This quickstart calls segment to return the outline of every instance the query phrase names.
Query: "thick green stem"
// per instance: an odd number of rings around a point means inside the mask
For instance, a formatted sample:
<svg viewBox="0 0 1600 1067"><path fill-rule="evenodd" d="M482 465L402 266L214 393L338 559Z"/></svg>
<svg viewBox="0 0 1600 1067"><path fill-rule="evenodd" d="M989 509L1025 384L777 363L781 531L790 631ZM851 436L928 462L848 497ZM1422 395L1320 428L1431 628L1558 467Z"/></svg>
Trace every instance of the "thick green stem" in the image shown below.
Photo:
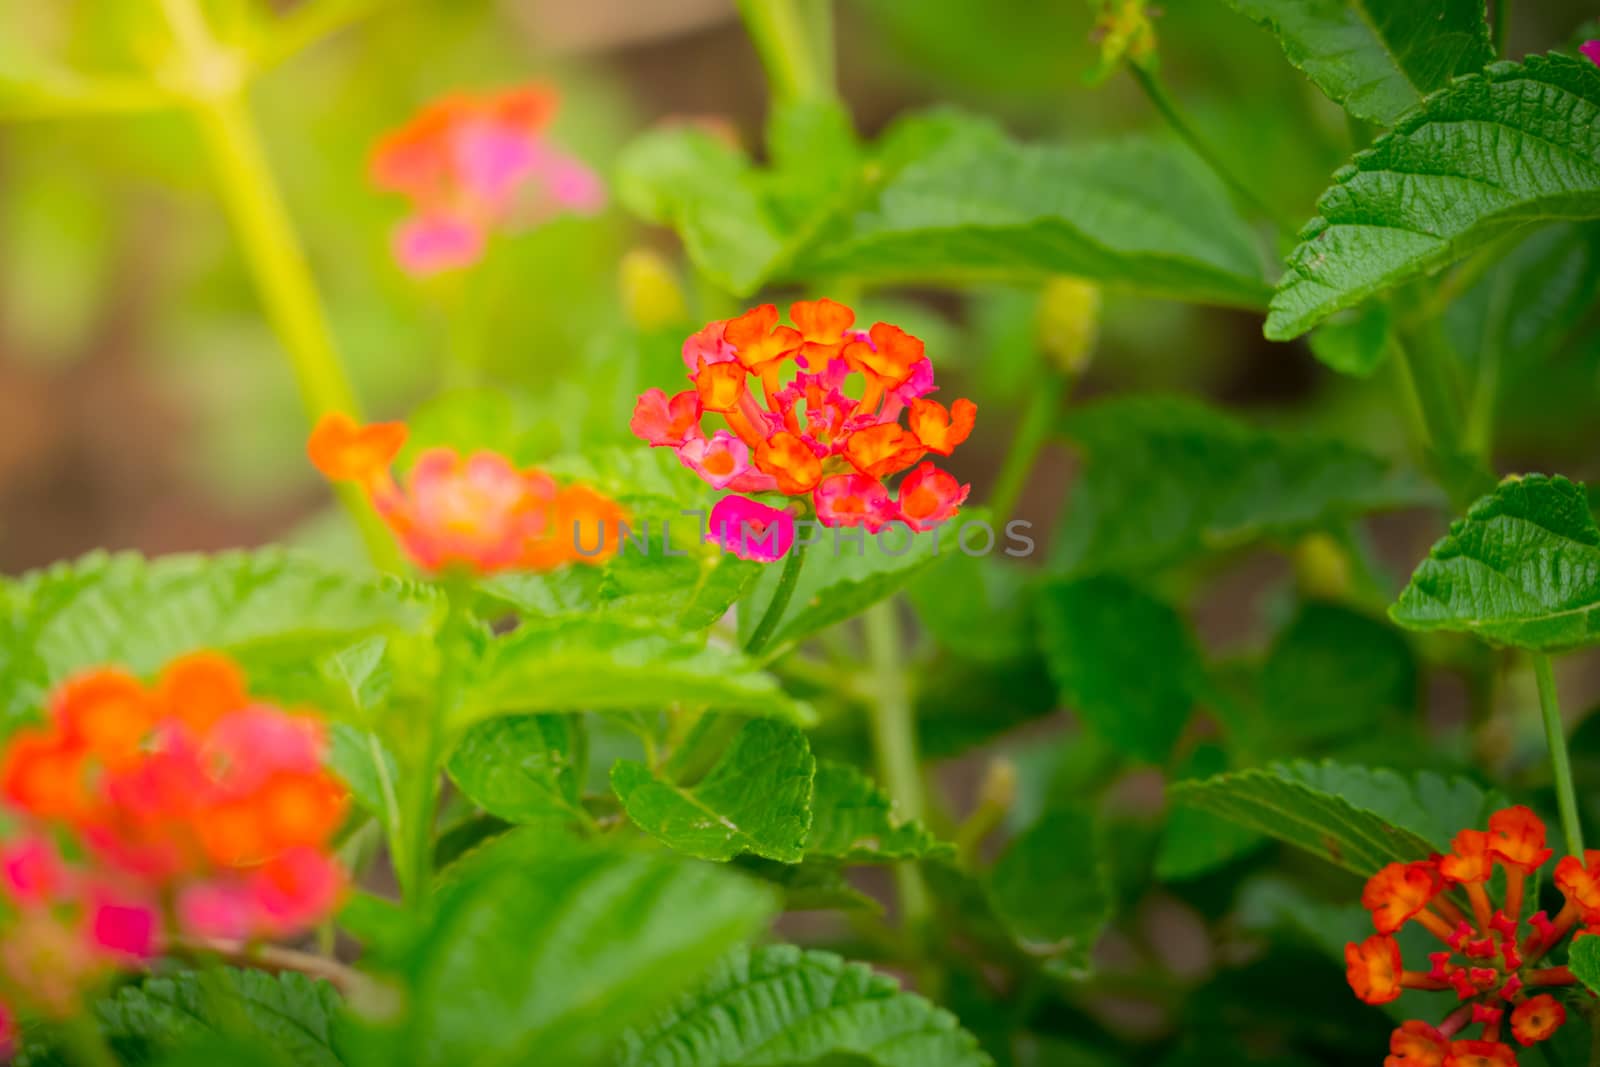
<svg viewBox="0 0 1600 1067"><path fill-rule="evenodd" d="M862 615L875 698L870 714L870 727L879 776L901 818L922 820L926 815L926 805L917 746L913 703L902 658L902 632L894 601L886 600L871 607ZM914 864L904 863L895 868L903 924L914 935L924 927L932 912L931 899L919 869Z"/></svg>
<svg viewBox="0 0 1600 1067"><path fill-rule="evenodd" d="M1225 158L1204 139L1181 112L1156 73L1137 64L1129 64L1128 68L1150 101L1174 131L1212 170L1224 182L1243 205L1271 221L1287 234L1294 235L1301 224L1268 204L1236 174Z"/></svg>
<svg viewBox="0 0 1600 1067"><path fill-rule="evenodd" d="M188 105L204 139L216 176L219 191L238 236L262 302L287 355L310 422L333 410L360 417L359 405L336 350L304 254L265 155L247 104L240 59L213 39L195 0L162 0L174 38L185 55L188 71ZM339 497L357 525L374 563L384 570L403 570L400 553L371 505L355 486L340 486Z"/></svg>
<svg viewBox="0 0 1600 1067"><path fill-rule="evenodd" d="M1058 377L1032 393L990 497L989 506L994 518L1003 522L1011 518L1025 488L1042 447L1053 429L1061 406L1070 392L1071 379Z"/></svg>
<svg viewBox="0 0 1600 1067"><path fill-rule="evenodd" d="M1537 652L1532 658L1539 695L1542 715L1555 783L1558 806L1569 855L1583 858L1584 848L1576 795L1564 727L1559 708L1555 683L1549 657Z"/></svg>
<svg viewBox="0 0 1600 1067"><path fill-rule="evenodd" d="M761 619L745 646L745 651L753 657L762 652L770 642L780 623L795 591L809 544L798 539L793 545L785 558L783 569L779 577L778 583Z"/></svg>
<svg viewBox="0 0 1600 1067"><path fill-rule="evenodd" d="M739 11L766 70L774 100L786 102L807 99L824 99L833 96L831 41L818 39L812 33L831 29L831 19L818 15L813 9L803 12L801 4L814 5L825 0L738 0Z"/></svg>

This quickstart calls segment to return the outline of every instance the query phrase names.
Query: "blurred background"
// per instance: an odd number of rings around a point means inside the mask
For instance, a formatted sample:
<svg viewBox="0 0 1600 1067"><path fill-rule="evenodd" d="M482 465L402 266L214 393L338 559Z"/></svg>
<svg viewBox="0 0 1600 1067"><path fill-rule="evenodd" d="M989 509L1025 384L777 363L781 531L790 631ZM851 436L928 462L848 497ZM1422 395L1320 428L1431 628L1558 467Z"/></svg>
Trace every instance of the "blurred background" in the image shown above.
<svg viewBox="0 0 1600 1067"><path fill-rule="evenodd" d="M306 427L288 372L215 194L199 140L183 114L153 111L29 120L0 126L0 566L10 573L101 547L160 552L343 536L301 451ZM618 265L630 248L653 248L680 265L671 236L634 225L614 202L600 218L567 218L495 245L491 260L466 287L448 278L417 282L396 269L387 243L405 205L369 186L365 167L372 142L441 92L543 79L561 87L556 138L605 175L630 134L661 120L716 119L759 154L766 93L759 62L728 0L416 0L373 9L260 78L252 95L270 159L304 239L337 339L370 412L404 415L450 380L448 352L470 337L488 380L517 388L549 450L625 436L630 395L588 387L627 359L671 366L674 338L643 345L625 310ZM1091 15L1078 0L844 0L837 13L840 85L863 135L872 135L905 111L936 104L990 113L1021 137L1078 140L1157 125L1158 118L1125 75L1089 88ZM1394 454L1406 440L1388 404L1363 405L1362 391L1394 388L1387 377L1361 384L1326 373L1303 346L1265 343L1257 316L1112 296L1105 303L1101 348L1081 394L1135 388L1197 391L1270 420L1319 423ZM1287 214L1309 218L1315 198L1352 143L1342 117L1286 64L1274 40L1216 0L1179 0L1157 21L1167 78L1207 135L1248 159L1263 198ZM1002 291L959 297L941 293L876 293L861 305L867 319L892 309L925 334L942 374L983 406L978 438L957 457L958 473L983 487L1009 437L1005 412L1025 395L1036 311L1032 294ZM3 0L0 82L44 57L103 75L136 70L149 32L132 0L47 3ZM1600 344L1592 332L1536 389L1506 389L1502 457L1590 474L1592 443L1566 434L1596 399ZM1519 4L1512 53L1563 42L1589 3ZM1047 525L1064 497L1071 457L1049 455L1022 503L1024 516ZM726 307L683 276L695 325Z"/></svg>

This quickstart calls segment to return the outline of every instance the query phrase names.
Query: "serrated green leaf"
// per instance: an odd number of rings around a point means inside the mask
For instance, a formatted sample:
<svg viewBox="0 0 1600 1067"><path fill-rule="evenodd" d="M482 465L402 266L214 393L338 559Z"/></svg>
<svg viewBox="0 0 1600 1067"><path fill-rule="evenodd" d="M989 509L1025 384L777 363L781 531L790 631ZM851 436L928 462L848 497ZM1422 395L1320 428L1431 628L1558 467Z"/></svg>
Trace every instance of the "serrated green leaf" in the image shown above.
<svg viewBox="0 0 1600 1067"><path fill-rule="evenodd" d="M1389 862L1417 860L1449 849L1452 837L1462 829L1486 827L1489 814L1504 802L1497 794L1487 794L1465 779L1447 779L1428 771L1408 779L1391 771L1304 761L1224 774L1204 780L1178 782L1168 788L1173 801L1211 812L1302 848L1362 876L1369 876Z"/></svg>
<svg viewBox="0 0 1600 1067"><path fill-rule="evenodd" d="M1473 504L1466 517L1451 524L1450 532L1434 545L1389 613L1397 623L1411 629L1468 632L1496 644L1546 651L1593 643L1600 620L1600 533L1582 487L1560 476L1531 475L1506 479L1494 492Z"/></svg>
<svg viewBox="0 0 1600 1067"><path fill-rule="evenodd" d="M217 1035L244 1038L275 1050L298 1067L340 1067L348 1060L340 1052L338 1021L344 1008L333 986L292 971L273 975L264 971L224 968L205 972L184 971L170 976L144 978L95 1003L94 1011L108 1040L120 1049L147 1060L159 1053Z"/></svg>
<svg viewBox="0 0 1600 1067"><path fill-rule="evenodd" d="M1152 295L1204 303L1260 308L1268 294L1250 227L1237 215L1219 181L1185 149L1164 142L1133 140L1095 146L1018 145L995 136L992 127L972 122L973 131L935 138L931 150L882 184L844 233L836 233L800 254L792 272L796 277L835 276L878 282L963 284L979 281L1031 281L1063 273Z"/></svg>
<svg viewBox="0 0 1600 1067"><path fill-rule="evenodd" d="M152 674L177 655L207 647L266 662L296 661L333 651L337 646L376 632L427 632L443 613L443 599L430 588L397 580L343 574L280 550L213 555L179 555L147 560L132 554L96 554L26 575L11 586L8 617L0 619L0 707L11 718L36 709L48 687L74 671L99 664L120 664L140 674Z"/></svg>
<svg viewBox="0 0 1600 1067"><path fill-rule="evenodd" d="M918 995L902 992L895 980L832 954L777 945L751 950L740 949L723 961L702 985L648 1027L628 1033L620 1059L621 1067L771 1067L816 1062L836 1055L879 1067L989 1067L993 1063L953 1016Z"/></svg>
<svg viewBox="0 0 1600 1067"><path fill-rule="evenodd" d="M1265 335L1276 340L1295 338L1338 310L1354 306L1374 294L1457 261L1483 245L1531 223L1600 217L1600 69L1582 60L1555 54L1530 57L1522 63L1497 63L1434 94L1334 177L1337 183L1323 195L1272 301Z"/></svg>
<svg viewBox="0 0 1600 1067"><path fill-rule="evenodd" d="M861 772L846 764L823 760L817 763L810 830L805 842L805 856L853 863L860 863L954 856L954 846L940 841L916 820L902 821L895 816L891 799Z"/></svg>
<svg viewBox="0 0 1600 1067"><path fill-rule="evenodd" d="M1600 993L1600 939L1592 937L1583 937L1572 942L1569 952L1568 964L1574 975L1592 993Z"/></svg>
<svg viewBox="0 0 1600 1067"><path fill-rule="evenodd" d="M803 857L812 820L811 804L816 766L804 734L790 724L768 719L755 719L745 725L707 776L690 789L660 778L644 764L626 760L618 761L611 770L611 784L633 823L680 852L703 859L725 862L745 852L786 863L798 863Z"/></svg>
<svg viewBox="0 0 1600 1067"><path fill-rule="evenodd" d="M409 1017L402 1032L404 1060L425 1067L506 1067L533 1062L556 1064L596 1064L614 1048L619 1030L661 1008L735 946L756 933L774 912L775 894L755 881L725 868L693 862L672 854L546 846L531 856L522 848L500 849L500 839L461 860L457 877L439 888L434 921L408 961Z"/></svg>
<svg viewBox="0 0 1600 1067"><path fill-rule="evenodd" d="M988 892L995 912L1026 952L1044 958L1046 970L1063 977L1077 977L1087 972L1094 943L1111 916L1112 900L1110 878L1096 820L1087 810L1061 808L1048 811L1010 844L989 875Z"/></svg>
<svg viewBox="0 0 1600 1067"><path fill-rule="evenodd" d="M1289 61L1332 99L1356 117L1382 126L1391 126L1426 95L1446 85L1454 77L1479 71L1494 58L1484 7L1478 0L1228 0L1231 6L1277 35Z"/></svg>
<svg viewBox="0 0 1600 1067"><path fill-rule="evenodd" d="M1064 431L1083 448L1088 467L1072 493L1053 555L1061 569L1080 572L1113 571L1138 574L1203 555L1238 550L1262 539L1291 537L1369 512L1434 501L1435 494L1409 473L1397 470L1381 458L1341 442L1288 432L1262 430L1189 400L1176 397L1136 396L1097 403L1068 415Z"/></svg>
<svg viewBox="0 0 1600 1067"><path fill-rule="evenodd" d="M464 732L446 766L453 783L474 803L491 814L514 823L536 821L555 816L588 819L580 801L587 765L586 741L581 718L571 715L544 714L504 716L487 720Z"/></svg>
<svg viewBox="0 0 1600 1067"><path fill-rule="evenodd" d="M1044 586L1037 596L1040 642L1065 704L1078 712L1111 745L1139 759L1163 763L1187 722L1193 703L1192 684L1199 671L1199 653L1180 616L1168 605L1120 578L1104 576Z"/></svg>
<svg viewBox="0 0 1600 1067"><path fill-rule="evenodd" d="M772 676L761 671L744 655L677 636L645 622L610 618L529 619L515 631L494 641L472 669L451 718L454 726L463 727L497 714L585 710L600 711L663 707L669 704L708 705L718 710L810 721L811 711L787 696Z"/></svg>

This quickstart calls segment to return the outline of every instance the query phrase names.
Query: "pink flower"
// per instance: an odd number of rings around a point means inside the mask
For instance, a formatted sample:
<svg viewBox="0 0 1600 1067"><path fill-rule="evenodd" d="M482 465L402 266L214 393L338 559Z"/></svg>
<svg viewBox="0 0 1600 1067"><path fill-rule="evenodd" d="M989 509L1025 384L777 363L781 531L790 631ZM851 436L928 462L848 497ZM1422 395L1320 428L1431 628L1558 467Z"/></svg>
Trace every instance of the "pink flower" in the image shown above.
<svg viewBox="0 0 1600 1067"><path fill-rule="evenodd" d="M727 322L718 320L710 323L687 338L682 347L682 356L689 373L694 374L698 372L702 360L707 364L730 362L736 360L736 348L723 337Z"/></svg>
<svg viewBox="0 0 1600 1067"><path fill-rule="evenodd" d="M283 935L304 929L333 910L345 888L344 874L334 859L312 848L299 848L288 851L270 860L255 871L248 881L248 890L253 903L257 930L270 935Z"/></svg>
<svg viewBox="0 0 1600 1067"><path fill-rule="evenodd" d="M158 924L157 911L151 906L119 900L100 891L91 909L91 935L94 945L111 956L134 960L146 959L154 955L156 948L155 937Z"/></svg>
<svg viewBox="0 0 1600 1067"><path fill-rule="evenodd" d="M289 715L271 706L253 705L226 715L216 723L206 740L202 755L220 788L228 794L248 794L260 789L271 778L281 772L315 776L320 770L326 745L320 721L306 716Z"/></svg>
<svg viewBox="0 0 1600 1067"><path fill-rule="evenodd" d="M31 834L17 841L0 846L0 876L6 896L14 903L25 906L50 903L65 891L67 871L55 847L43 836Z"/></svg>
<svg viewBox="0 0 1600 1067"><path fill-rule="evenodd" d="M176 910L179 927L189 936L230 940L245 940L253 934L257 922L251 894L242 882L232 877L186 886L178 897Z"/></svg>
<svg viewBox="0 0 1600 1067"><path fill-rule="evenodd" d="M1600 65L1600 40L1591 40L1581 45L1579 51L1597 65Z"/></svg>
<svg viewBox="0 0 1600 1067"><path fill-rule="evenodd" d="M438 570L451 563L469 564L487 573L515 566L526 543L543 536L548 508L558 494L554 481L542 473L520 471L503 456L483 451L464 459L448 448L424 451L409 474L408 493L376 495L375 503L397 532L412 557L427 570Z"/></svg>
<svg viewBox="0 0 1600 1067"><path fill-rule="evenodd" d="M724 550L742 559L771 562L783 557L792 547L795 536L794 518L787 511L770 507L745 497L730 495L721 499L710 512L710 529L706 542L720 544Z"/></svg>
<svg viewBox="0 0 1600 1067"><path fill-rule="evenodd" d="M692 389L680 392L669 399L661 388L651 388L638 398L630 424L633 433L654 447L680 447L688 440L702 436L699 426L702 410L698 392Z"/></svg>
<svg viewBox="0 0 1600 1067"><path fill-rule="evenodd" d="M485 244L485 233L469 222L444 214L416 215L403 223L394 234L393 252L406 272L418 277L424 277L468 266L481 258Z"/></svg>
<svg viewBox="0 0 1600 1067"><path fill-rule="evenodd" d="M728 430L719 430L709 439L698 437L685 441L676 451L679 459L715 489L724 489L750 470L750 452L748 446Z"/></svg>
<svg viewBox="0 0 1600 1067"><path fill-rule="evenodd" d="M827 476L819 484L813 494L818 520L826 527L864 526L871 532L876 533L889 523L899 518L899 513L887 490L878 479L866 475L853 473Z"/></svg>
<svg viewBox="0 0 1600 1067"><path fill-rule="evenodd" d="M903 518L915 530L922 533L953 517L970 492L970 484L962 485L951 475L938 469L930 462L924 462L903 479L898 490L898 507Z"/></svg>

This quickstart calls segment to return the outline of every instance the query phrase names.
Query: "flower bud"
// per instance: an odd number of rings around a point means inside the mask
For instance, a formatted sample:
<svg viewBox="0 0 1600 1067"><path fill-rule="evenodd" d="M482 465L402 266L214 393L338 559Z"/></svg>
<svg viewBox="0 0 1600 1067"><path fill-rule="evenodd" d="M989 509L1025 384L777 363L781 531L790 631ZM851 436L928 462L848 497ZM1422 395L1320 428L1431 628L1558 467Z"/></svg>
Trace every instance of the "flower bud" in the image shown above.
<svg viewBox="0 0 1600 1067"><path fill-rule="evenodd" d="M624 255L619 268L619 283L626 314L635 327L645 331L655 330L681 323L687 319L688 313L682 291L671 267L657 252L643 248L634 248Z"/></svg>
<svg viewBox="0 0 1600 1067"><path fill-rule="evenodd" d="M1077 377L1087 369L1098 341L1101 295L1099 287L1080 278L1061 276L1048 280L1041 293L1036 316L1036 340L1040 350L1065 375Z"/></svg>

